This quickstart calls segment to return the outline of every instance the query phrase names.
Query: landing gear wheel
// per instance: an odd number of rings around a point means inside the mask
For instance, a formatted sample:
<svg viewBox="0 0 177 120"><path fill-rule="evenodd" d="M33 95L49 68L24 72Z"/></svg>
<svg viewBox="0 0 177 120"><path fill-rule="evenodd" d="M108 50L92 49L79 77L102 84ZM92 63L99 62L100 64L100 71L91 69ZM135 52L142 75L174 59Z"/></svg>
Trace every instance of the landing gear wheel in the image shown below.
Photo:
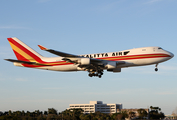
<svg viewBox="0 0 177 120"><path fill-rule="evenodd" d="M157 66L159 65L157 64L156 63L155 68L156 73L158 70Z"/></svg>
<svg viewBox="0 0 177 120"><path fill-rule="evenodd" d="M99 70L100 71L89 71L88 77L89 76L90 77L94 77L92 76L97 77L101 78L103 74L103 71Z"/></svg>
<svg viewBox="0 0 177 120"><path fill-rule="evenodd" d="M88 76L91 77L92 77L92 74L89 73Z"/></svg>
<svg viewBox="0 0 177 120"><path fill-rule="evenodd" d="M101 78L103 76L100 75L97 77Z"/></svg>

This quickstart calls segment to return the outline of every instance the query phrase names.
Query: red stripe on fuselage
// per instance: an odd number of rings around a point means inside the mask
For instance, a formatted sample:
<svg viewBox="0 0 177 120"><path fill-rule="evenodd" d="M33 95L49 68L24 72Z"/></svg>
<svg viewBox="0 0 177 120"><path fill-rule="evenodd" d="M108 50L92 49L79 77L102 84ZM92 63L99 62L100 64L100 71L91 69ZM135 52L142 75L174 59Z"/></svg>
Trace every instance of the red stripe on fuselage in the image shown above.
<svg viewBox="0 0 177 120"><path fill-rule="evenodd" d="M142 54L140 55L131 55L127 56L129 55L121 56L108 57L100 58L96 58L99 59L104 59L102 60L106 59L104 60L110 60L108 59L113 60L125 60L138 59L152 58L165 57L170 57L170 55L166 54Z"/></svg>
<svg viewBox="0 0 177 120"><path fill-rule="evenodd" d="M141 59L152 58L156 58L171 57L167 54L143 54L139 55L135 55L123 56L110 57L102 58L96 58L99 59L103 59L104 60L105 59L111 61L117 61L128 60ZM74 64L72 63L67 63L64 61L61 61L57 62L45 62L45 64L48 64L53 63L53 64L49 66L56 66L65 65ZM26 68L27 67L45 67L47 66L30 65L24 64ZM61 62L64 62L62 65Z"/></svg>

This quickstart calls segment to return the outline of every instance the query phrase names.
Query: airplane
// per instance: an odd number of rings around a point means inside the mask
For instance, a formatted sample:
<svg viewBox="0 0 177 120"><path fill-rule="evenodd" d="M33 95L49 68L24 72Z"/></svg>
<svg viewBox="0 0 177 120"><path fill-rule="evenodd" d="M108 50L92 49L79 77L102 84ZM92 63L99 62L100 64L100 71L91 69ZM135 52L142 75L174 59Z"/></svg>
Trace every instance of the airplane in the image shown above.
<svg viewBox="0 0 177 120"><path fill-rule="evenodd" d="M137 48L126 50L116 52L98 53L94 54L78 55L71 54L58 51L51 49L49 49L41 45L38 45L40 49L56 55L60 57L44 57L35 51L17 38L15 37L11 37L13 38L7 38L18 60L10 59L4 59L11 62L16 66L24 67L41 69L45 70L60 71L87 71L89 72L88 77L96 76L100 78L102 77L104 70L115 73L120 72L122 68L128 67L132 67L150 65L155 64L155 71L158 71L158 64L166 61L174 57L174 54L165 50L160 47L147 47Z"/></svg>

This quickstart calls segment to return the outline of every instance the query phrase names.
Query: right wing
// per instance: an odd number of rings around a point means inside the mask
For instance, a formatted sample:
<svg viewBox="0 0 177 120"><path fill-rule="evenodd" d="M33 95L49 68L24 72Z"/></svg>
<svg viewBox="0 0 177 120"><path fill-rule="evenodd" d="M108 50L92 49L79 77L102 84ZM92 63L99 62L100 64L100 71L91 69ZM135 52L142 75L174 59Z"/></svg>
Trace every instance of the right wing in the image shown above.
<svg viewBox="0 0 177 120"><path fill-rule="evenodd" d="M51 53L59 56L64 57L62 60L76 64L80 64L79 65L78 67L86 69L94 69L92 70L103 69L101 70L105 69L109 69L110 66L117 67L119 65L125 64L125 61L114 61L104 60L92 58L89 58L77 55L70 54L58 51L51 49L46 48L40 45L38 45L42 51L43 50L44 50Z"/></svg>
<svg viewBox="0 0 177 120"><path fill-rule="evenodd" d="M81 58L81 56L70 54L58 51L51 49L45 48L44 46L40 45L38 45L41 50L45 50L45 51L49 52L58 56L65 57L76 58L80 57L78 58Z"/></svg>

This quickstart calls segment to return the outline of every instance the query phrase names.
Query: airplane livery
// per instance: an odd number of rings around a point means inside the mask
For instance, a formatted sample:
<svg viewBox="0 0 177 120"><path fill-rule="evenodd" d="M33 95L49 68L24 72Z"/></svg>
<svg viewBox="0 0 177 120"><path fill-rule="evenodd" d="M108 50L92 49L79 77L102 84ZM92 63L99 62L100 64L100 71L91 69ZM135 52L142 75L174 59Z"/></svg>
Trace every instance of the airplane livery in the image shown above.
<svg viewBox="0 0 177 120"><path fill-rule="evenodd" d="M103 74L103 71L106 70L110 72L121 72L121 68L130 67L149 65L155 64L155 71L159 71L157 67L159 63L164 62L170 59L174 56L173 53L169 52L165 50L160 47L148 47L136 48L117 52L101 53L94 54L78 55L71 54L46 48L40 45L38 45L40 49L49 52L58 56L60 57L44 57L35 51L17 38L13 37L14 38L7 38L17 58L17 60L11 59L4 59L6 60L14 63L15 66L19 66L24 67L42 69L46 70L61 71L88 71L90 77L94 76L98 76L100 79Z"/></svg>

